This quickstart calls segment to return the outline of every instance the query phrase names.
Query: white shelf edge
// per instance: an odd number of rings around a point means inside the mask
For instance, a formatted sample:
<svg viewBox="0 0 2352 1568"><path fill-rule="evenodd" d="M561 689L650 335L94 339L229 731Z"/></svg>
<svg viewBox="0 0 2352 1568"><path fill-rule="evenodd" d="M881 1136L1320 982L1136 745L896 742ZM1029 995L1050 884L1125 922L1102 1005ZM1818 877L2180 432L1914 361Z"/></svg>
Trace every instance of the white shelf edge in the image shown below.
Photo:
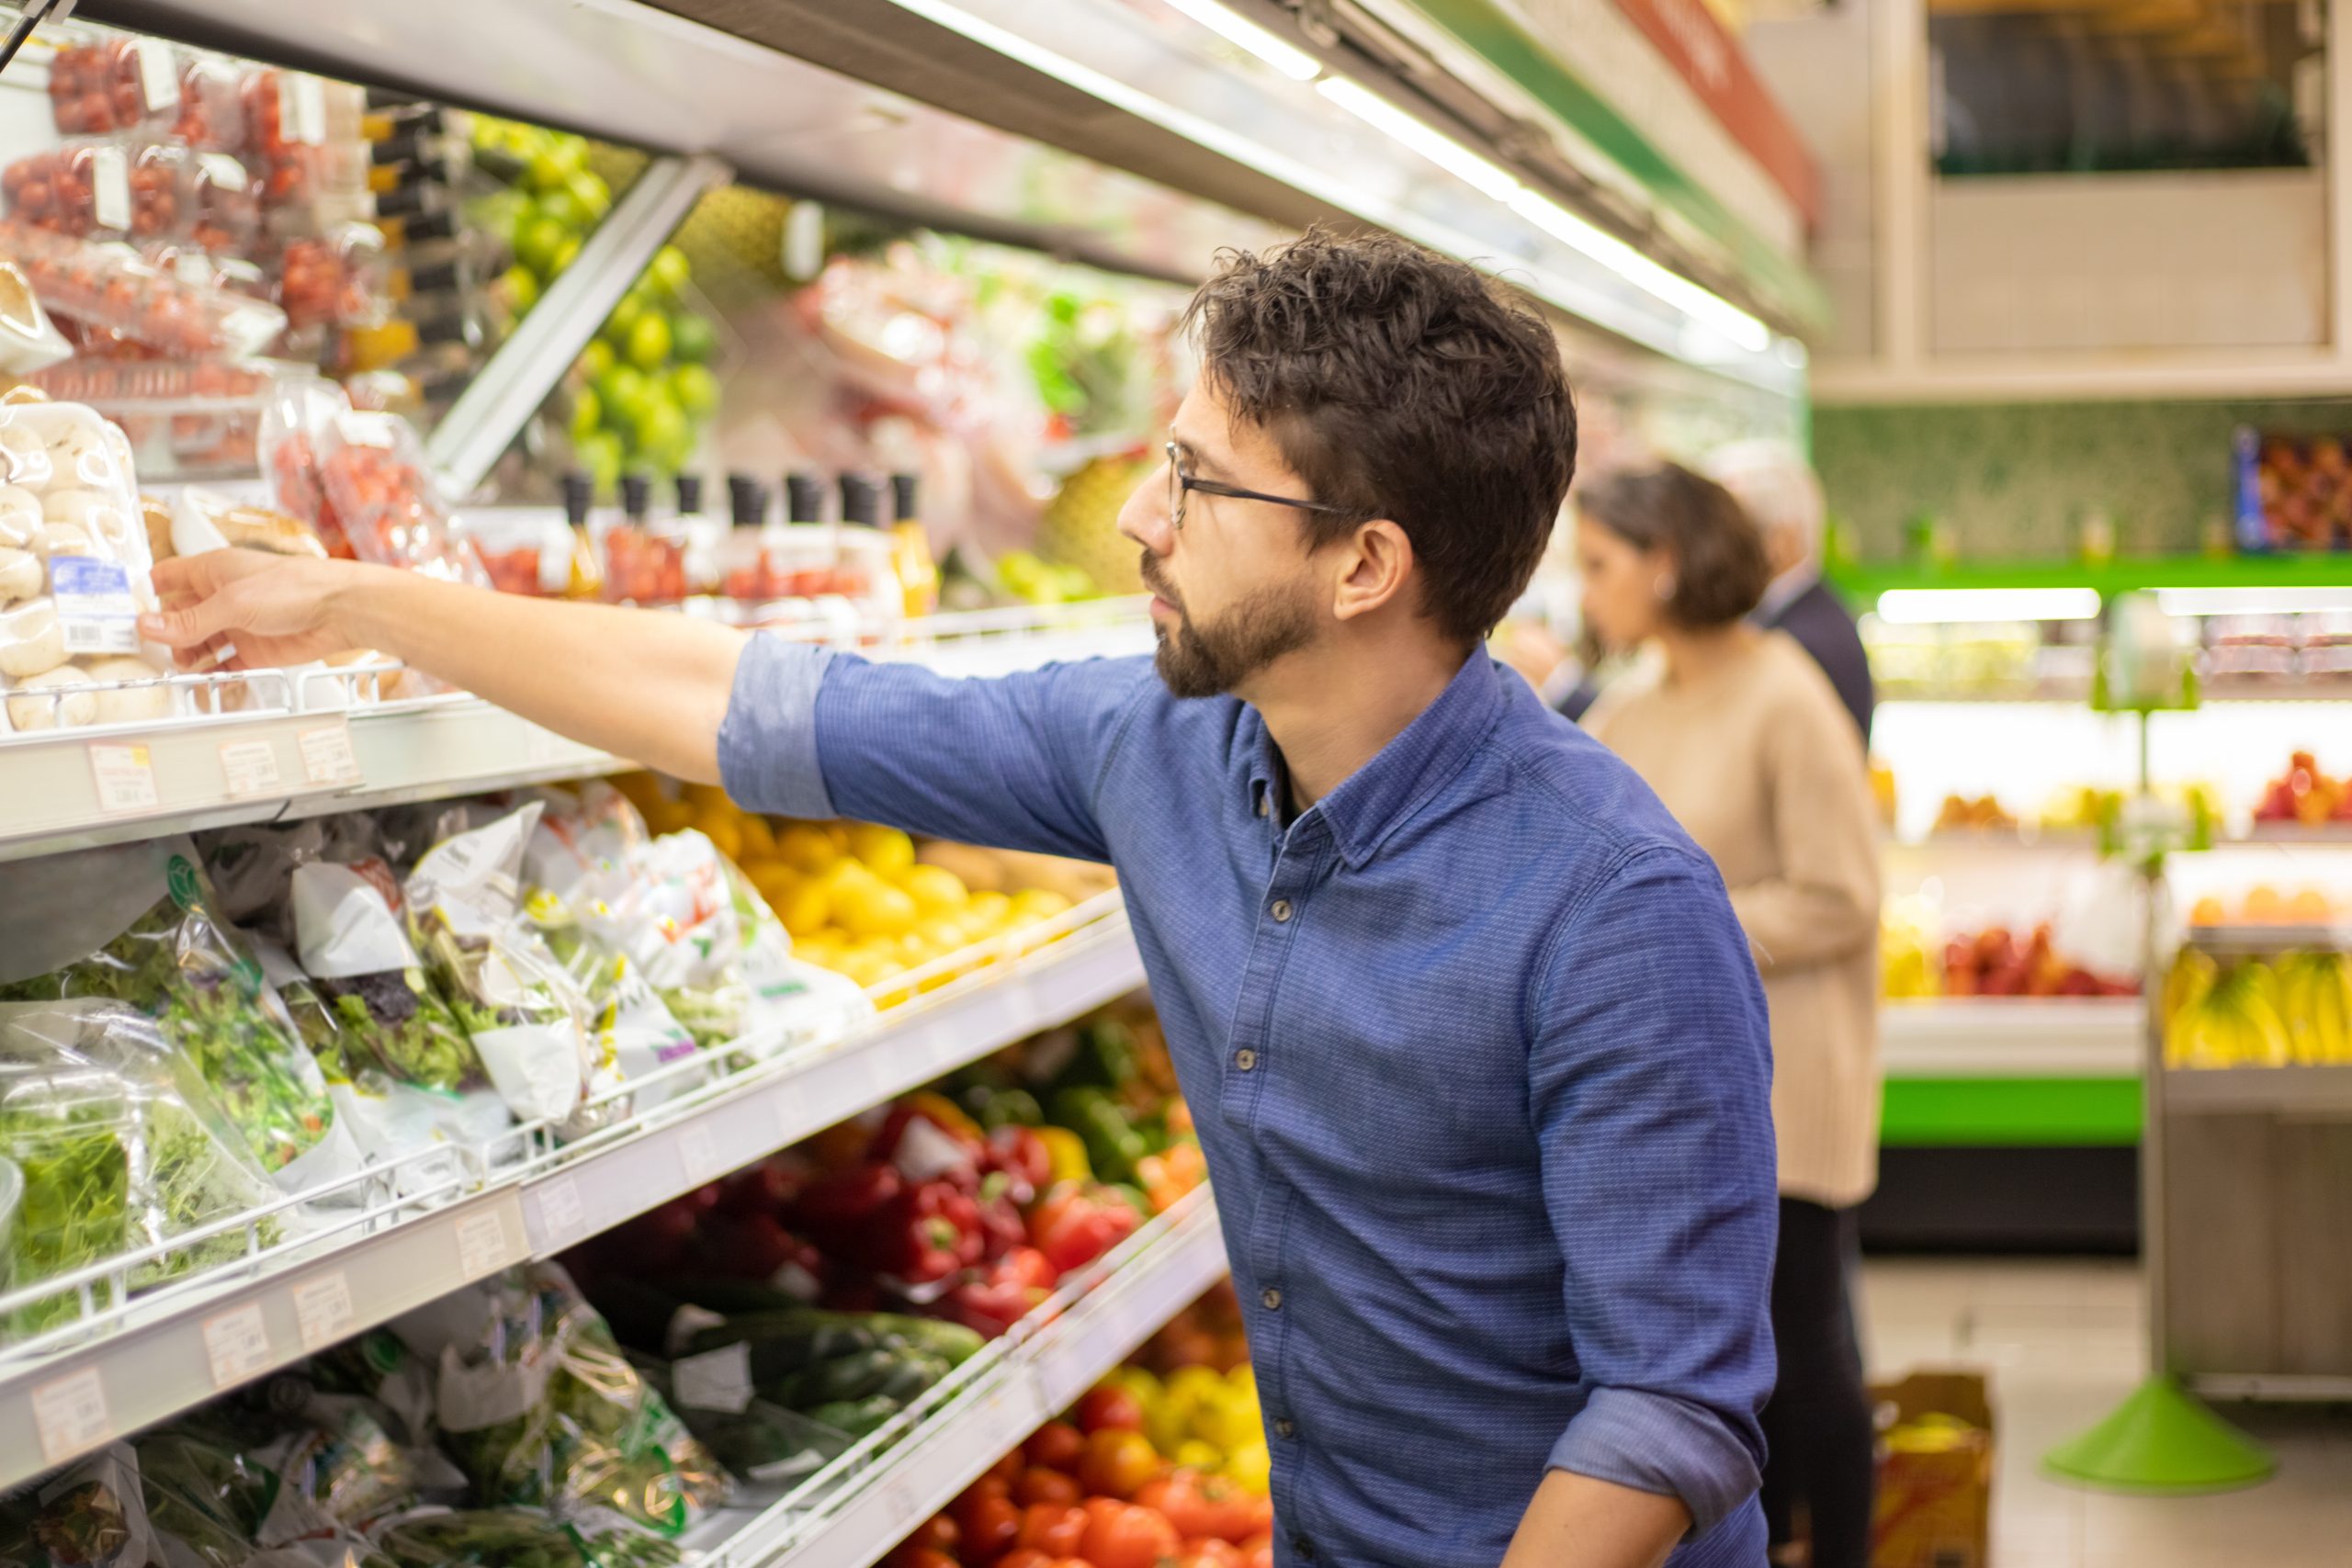
<svg viewBox="0 0 2352 1568"><path fill-rule="evenodd" d="M177 1290L81 1344L10 1363L0 1351L0 1491L216 1395L204 1340L205 1324L249 1306L261 1312L264 1341L238 1381L264 1375L323 1346L303 1343L294 1294L327 1274L344 1277L351 1307L334 1339L356 1334L508 1266L548 1254L1030 1033L1068 1021L1143 983L1140 957L1123 913L981 973L988 980L881 1014L870 1028L820 1054L785 1057L731 1079L687 1111L572 1158L559 1151L553 1167L492 1172L484 1189L439 1209L314 1250L291 1249L249 1275L225 1269ZM78 1444L42 1446L32 1410L41 1391L86 1373L98 1379L108 1420ZM549 1229L549 1198L559 1192L558 1213L576 1203L580 1219Z"/></svg>
<svg viewBox="0 0 2352 1568"><path fill-rule="evenodd" d="M1883 1067L1888 1078L2077 1077L2137 1077L2144 1059L2144 1011L2140 998L2071 1000L1967 998L1887 1003L1880 1009Z"/></svg>

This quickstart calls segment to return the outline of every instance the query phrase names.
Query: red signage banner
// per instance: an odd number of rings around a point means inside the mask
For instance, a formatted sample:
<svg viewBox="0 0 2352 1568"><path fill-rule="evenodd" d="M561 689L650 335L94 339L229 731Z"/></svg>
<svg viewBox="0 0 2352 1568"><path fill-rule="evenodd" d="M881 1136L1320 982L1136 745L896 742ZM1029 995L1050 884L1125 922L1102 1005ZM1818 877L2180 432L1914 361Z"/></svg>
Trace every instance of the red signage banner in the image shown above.
<svg viewBox="0 0 2352 1568"><path fill-rule="evenodd" d="M1702 0L1614 0L1618 7L1684 79L1728 132L1784 191L1810 227L1819 215L1819 177L1812 155L1753 69L1737 39L1727 32Z"/></svg>

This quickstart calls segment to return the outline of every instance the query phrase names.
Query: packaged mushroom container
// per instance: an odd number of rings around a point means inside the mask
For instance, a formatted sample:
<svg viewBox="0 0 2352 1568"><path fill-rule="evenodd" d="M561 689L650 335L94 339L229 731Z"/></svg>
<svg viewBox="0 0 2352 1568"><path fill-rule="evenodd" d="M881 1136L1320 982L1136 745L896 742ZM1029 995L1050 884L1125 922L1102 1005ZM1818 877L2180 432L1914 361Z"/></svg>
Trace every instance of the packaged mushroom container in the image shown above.
<svg viewBox="0 0 2352 1568"><path fill-rule="evenodd" d="M136 722L163 717L172 710L162 664L141 651L134 618L153 604L148 537L124 437L94 411L80 404L36 402L0 405L0 705L7 730L19 733L76 726Z"/></svg>

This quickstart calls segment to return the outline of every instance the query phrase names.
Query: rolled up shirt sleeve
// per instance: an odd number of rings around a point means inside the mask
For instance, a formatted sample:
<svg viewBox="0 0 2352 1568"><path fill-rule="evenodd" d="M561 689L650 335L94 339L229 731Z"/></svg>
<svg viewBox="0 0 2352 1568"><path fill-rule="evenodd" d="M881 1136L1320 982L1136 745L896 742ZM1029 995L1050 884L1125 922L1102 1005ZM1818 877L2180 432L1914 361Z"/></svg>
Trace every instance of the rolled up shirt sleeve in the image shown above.
<svg viewBox="0 0 2352 1568"><path fill-rule="evenodd" d="M1532 995L1531 1101L1540 1137L1545 1201L1561 1252L1570 1341L1592 1394L1553 1447L1549 1466L1681 1500L1701 1534L1740 1506L1758 1486L1765 1450L1758 1418L1776 1375L1769 1311L1777 1222L1769 1033L1763 998L1746 942L1712 865L1695 852L1654 845L1634 852L1564 920Z"/></svg>
<svg viewBox="0 0 2352 1568"><path fill-rule="evenodd" d="M1129 713L1158 686L1148 660L1092 660L990 679L944 677L911 664L876 662L764 635L752 638L739 662L719 738L720 775L729 795L750 809L817 819L842 816L972 843L1095 860L1110 858L1096 807L1097 791Z"/></svg>

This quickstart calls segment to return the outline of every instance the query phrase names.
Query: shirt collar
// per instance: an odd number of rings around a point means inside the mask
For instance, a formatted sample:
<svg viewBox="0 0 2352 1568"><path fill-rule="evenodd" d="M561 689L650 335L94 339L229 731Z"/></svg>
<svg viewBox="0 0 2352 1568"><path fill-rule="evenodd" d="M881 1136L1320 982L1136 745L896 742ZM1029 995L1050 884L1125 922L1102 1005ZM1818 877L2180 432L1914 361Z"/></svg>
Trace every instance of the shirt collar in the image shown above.
<svg viewBox="0 0 2352 1568"><path fill-rule="evenodd" d="M1351 868L1362 866L1428 796L1456 776L1499 716L1505 695L1497 666L1481 644L1473 651L1440 695L1364 765L1317 803L1314 810L1328 826L1343 858ZM1256 731L1249 784L1249 810L1272 816L1280 810L1285 777L1282 761L1260 715L1247 709Z"/></svg>
<svg viewBox="0 0 2352 1568"><path fill-rule="evenodd" d="M1793 568L1775 578L1767 587L1748 619L1759 625L1770 625L1795 601L1822 580L1818 567L1806 563Z"/></svg>

